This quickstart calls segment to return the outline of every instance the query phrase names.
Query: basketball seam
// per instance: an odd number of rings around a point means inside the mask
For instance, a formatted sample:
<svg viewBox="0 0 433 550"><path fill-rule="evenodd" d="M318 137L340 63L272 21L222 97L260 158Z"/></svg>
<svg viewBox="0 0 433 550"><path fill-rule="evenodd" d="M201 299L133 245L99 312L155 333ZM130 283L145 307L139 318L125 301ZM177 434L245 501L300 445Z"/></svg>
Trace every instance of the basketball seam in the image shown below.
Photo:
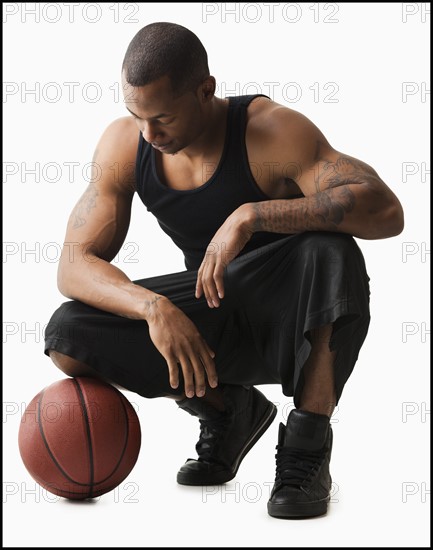
<svg viewBox="0 0 433 550"><path fill-rule="evenodd" d="M101 484L105 482L113 476L120 466L127 449L129 438L129 421L127 409L124 402L125 397L115 387L109 386L110 390L118 397L121 403L123 410L124 414L125 432L125 441L118 461L111 472L111 473L101 480L94 480L94 488Z"/></svg>
<svg viewBox="0 0 433 550"><path fill-rule="evenodd" d="M79 399L83 410L83 414L86 428L86 432L88 445L89 457L89 466L90 470L89 475L90 475L89 484L89 493L88 497L91 498L93 494L94 478L94 463L93 448L91 436L89 420L85 401L83 393L81 386L76 378L74 378L73 381L76 387Z"/></svg>
<svg viewBox="0 0 433 550"><path fill-rule="evenodd" d="M122 462L124 456L127 448L129 437L129 422L128 413L125 405L123 401L124 396L119 392L119 396L122 407L124 412L125 426L125 441L124 446L117 464L115 466L109 477L111 477L117 470Z"/></svg>
<svg viewBox="0 0 433 550"><path fill-rule="evenodd" d="M33 477L37 483L47 490L55 494L57 493L52 492L55 490L62 494L56 494L63 498L71 498L66 495L81 495L82 499L91 498L96 498L105 494L115 489L118 485L114 485L94 490L95 495L91 497L80 492L76 491L62 489L51 483L47 482L35 474ZM97 494L102 491L104 491L100 494Z"/></svg>
<svg viewBox="0 0 433 550"><path fill-rule="evenodd" d="M119 468L122 463L123 459L128 447L129 437L129 420L127 408L125 402L125 398L122 393L112 386L108 384L107 390L111 391L120 401L123 411L124 415L125 435L125 439L122 451L121 450L120 456L112 471L104 478L99 480L95 479L94 474L92 480L93 489L97 491L99 486L104 483L112 477ZM92 431L90 425L89 426L90 439L92 436ZM93 465L95 460L94 453L92 453ZM136 412L132 409L131 409L134 414ZM84 397L84 390L83 395Z"/></svg>
<svg viewBox="0 0 433 550"><path fill-rule="evenodd" d="M65 472L52 452L50 448L44 432L43 427L41 416L41 406L42 400L45 392L45 388L41 394L40 398L38 402L38 421L39 431L46 449L52 460L55 465L66 479L75 484L82 486L87 486L88 484L78 482L73 479Z"/></svg>

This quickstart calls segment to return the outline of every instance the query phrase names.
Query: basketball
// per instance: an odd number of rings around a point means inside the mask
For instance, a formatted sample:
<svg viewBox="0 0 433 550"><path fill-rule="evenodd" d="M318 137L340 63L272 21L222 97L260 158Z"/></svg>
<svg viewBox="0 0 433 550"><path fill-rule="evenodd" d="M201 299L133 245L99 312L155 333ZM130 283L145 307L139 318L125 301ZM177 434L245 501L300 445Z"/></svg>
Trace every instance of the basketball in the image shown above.
<svg viewBox="0 0 433 550"><path fill-rule="evenodd" d="M19 448L22 459L26 468L35 481L49 492L68 499L81 500L100 496L116 488L131 472L138 458L141 442L141 431L138 417L132 405L119 390L108 384L90 377L78 377L64 379L54 383L40 391L27 406L21 420L18 437Z"/></svg>

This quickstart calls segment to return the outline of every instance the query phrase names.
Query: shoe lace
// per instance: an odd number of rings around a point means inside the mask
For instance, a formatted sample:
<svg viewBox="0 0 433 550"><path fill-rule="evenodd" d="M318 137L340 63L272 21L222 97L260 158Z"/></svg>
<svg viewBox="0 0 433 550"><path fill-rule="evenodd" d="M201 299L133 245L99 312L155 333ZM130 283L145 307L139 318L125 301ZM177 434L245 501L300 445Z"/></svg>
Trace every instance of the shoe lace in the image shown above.
<svg viewBox="0 0 433 550"><path fill-rule="evenodd" d="M198 460L202 461L223 462L215 457L214 454L215 447L218 441L225 432L230 422L230 416L224 414L217 418L210 420L206 420L200 419L200 434L198 443L196 445L196 450L199 456Z"/></svg>
<svg viewBox="0 0 433 550"><path fill-rule="evenodd" d="M322 449L317 451L309 451L300 449L277 446L276 462L276 477L280 484L286 486L290 486L298 488L303 487L308 487L313 481L325 458L325 453Z"/></svg>

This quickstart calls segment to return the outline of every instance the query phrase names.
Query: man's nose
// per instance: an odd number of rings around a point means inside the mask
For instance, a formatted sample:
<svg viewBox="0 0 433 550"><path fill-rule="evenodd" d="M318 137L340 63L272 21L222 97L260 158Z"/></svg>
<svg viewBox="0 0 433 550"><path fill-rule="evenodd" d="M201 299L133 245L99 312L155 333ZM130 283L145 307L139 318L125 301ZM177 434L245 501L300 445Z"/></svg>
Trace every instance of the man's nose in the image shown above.
<svg viewBox="0 0 433 550"><path fill-rule="evenodd" d="M142 132L143 137L146 141L150 143L154 142L160 133L157 128L153 125L145 122Z"/></svg>

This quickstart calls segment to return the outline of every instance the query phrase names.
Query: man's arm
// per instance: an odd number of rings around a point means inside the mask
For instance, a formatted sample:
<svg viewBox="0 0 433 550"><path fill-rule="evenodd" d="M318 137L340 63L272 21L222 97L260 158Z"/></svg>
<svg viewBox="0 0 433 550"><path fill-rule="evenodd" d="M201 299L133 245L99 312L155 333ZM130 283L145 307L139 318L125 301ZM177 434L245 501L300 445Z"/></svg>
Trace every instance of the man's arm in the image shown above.
<svg viewBox="0 0 433 550"><path fill-rule="evenodd" d="M403 209L397 198L370 166L363 162L333 149L316 126L304 116L271 101L258 98L249 116L246 139L249 160L253 163L261 185L269 196L284 196L298 189L303 198L275 199L243 204L228 217L212 238L198 271L195 296L199 298L204 293L210 307L219 307L219 300L224 297L223 277L226 266L238 255L255 232L260 231L293 234L309 231L344 232L363 239L379 239L395 236L403 230L404 222Z"/></svg>
<svg viewBox="0 0 433 550"><path fill-rule="evenodd" d="M110 263L120 249L125 239L129 226L132 200L134 193L134 166L138 140L137 126L129 116L114 121L105 131L98 142L93 161L97 167L93 171L92 180L70 215L67 227L66 235L58 270L58 288L63 295L108 312L132 319L146 319L153 304L162 297L151 291L134 284L120 269Z"/></svg>
<svg viewBox="0 0 433 550"><path fill-rule="evenodd" d="M149 326L149 336L157 349L167 362L171 387L177 388L179 384L179 363L183 373L184 389L187 396L191 397L196 393L201 397L206 391L206 376L211 387L216 387L218 382L214 359L215 354L211 349L189 317L166 297L134 284L120 269L109 263L116 255L125 239L129 226L132 201L135 189L134 174L138 129L132 117L125 117L114 122L108 127L98 143L94 160L98 167L89 186L71 213L58 270L58 288L65 296L117 315L136 320L146 320Z"/></svg>
<svg viewBox="0 0 433 550"><path fill-rule="evenodd" d="M291 200L273 200L254 203L248 203L249 227L254 231L266 231L284 233L297 233L305 231L329 231L344 232L363 239L379 239L395 236L403 230L404 222L403 209L397 198L387 185L382 181L374 169L362 161L334 150L321 133L307 118L300 114L280 106L268 107L264 131L266 138L263 142L264 146L260 156L263 163L271 161L277 168L273 175L276 179L289 178L296 182L305 197ZM279 166L284 167L284 171L277 172Z"/></svg>

